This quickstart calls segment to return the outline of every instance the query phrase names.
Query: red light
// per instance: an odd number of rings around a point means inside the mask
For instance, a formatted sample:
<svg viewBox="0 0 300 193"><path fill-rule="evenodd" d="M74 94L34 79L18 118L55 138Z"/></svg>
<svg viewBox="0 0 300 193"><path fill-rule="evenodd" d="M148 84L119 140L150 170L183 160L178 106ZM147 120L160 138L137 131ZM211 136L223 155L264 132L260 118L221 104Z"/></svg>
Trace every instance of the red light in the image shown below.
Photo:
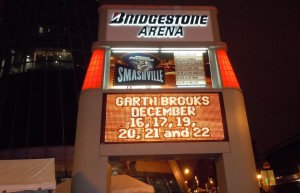
<svg viewBox="0 0 300 193"><path fill-rule="evenodd" d="M218 60L221 77L223 87L236 88L240 88L239 84L233 69L226 52L225 50L217 50L217 58Z"/></svg>
<svg viewBox="0 0 300 193"><path fill-rule="evenodd" d="M82 91L87 89L100 88L102 87L103 79L103 71L104 59L104 55L105 51L102 49L98 49L93 52L88 68L83 85L82 90Z"/></svg>

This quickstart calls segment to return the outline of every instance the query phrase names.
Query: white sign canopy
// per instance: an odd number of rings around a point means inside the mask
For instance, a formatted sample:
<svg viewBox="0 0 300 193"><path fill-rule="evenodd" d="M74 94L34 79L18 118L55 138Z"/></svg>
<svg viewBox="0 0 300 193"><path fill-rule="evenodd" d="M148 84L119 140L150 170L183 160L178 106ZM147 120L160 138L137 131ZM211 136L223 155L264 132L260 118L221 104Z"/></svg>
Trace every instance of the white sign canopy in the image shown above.
<svg viewBox="0 0 300 193"><path fill-rule="evenodd" d="M154 189L153 186L147 184L141 181L127 175L119 175L115 176L112 176L111 179L111 193L154 193Z"/></svg>
<svg viewBox="0 0 300 193"><path fill-rule="evenodd" d="M35 159L13 160L0 160L0 192L14 192L30 190L53 190L56 188L55 171L55 162L53 157L49 159Z"/></svg>

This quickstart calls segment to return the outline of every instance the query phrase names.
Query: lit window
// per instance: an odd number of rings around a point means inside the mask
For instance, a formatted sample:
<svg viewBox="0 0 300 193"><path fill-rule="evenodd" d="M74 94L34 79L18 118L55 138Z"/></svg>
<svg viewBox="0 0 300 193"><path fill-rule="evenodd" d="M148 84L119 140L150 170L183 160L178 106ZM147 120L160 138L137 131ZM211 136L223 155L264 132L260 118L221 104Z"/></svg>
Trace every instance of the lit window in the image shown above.
<svg viewBox="0 0 300 193"><path fill-rule="evenodd" d="M41 34L44 33L44 28L43 27L39 27L38 32L39 33Z"/></svg>

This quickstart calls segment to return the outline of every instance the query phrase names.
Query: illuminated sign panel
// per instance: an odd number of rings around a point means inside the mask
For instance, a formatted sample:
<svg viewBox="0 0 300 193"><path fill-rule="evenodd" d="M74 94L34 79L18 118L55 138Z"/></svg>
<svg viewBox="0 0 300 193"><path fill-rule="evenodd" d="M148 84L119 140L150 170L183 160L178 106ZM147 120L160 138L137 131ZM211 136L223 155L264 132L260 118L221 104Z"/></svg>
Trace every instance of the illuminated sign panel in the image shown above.
<svg viewBox="0 0 300 193"><path fill-rule="evenodd" d="M128 10L108 10L107 19L107 31L106 35L107 41L149 41L153 40L176 41L213 41L213 37L211 24L210 11L206 10ZM126 30L126 35L124 35L124 30Z"/></svg>
<svg viewBox="0 0 300 193"><path fill-rule="evenodd" d="M105 107L104 109L105 119L102 138L102 143L123 143L146 142L168 142L191 141L220 141L226 139L225 130L226 127L223 109L222 98L220 93L158 93L154 94L104 94Z"/></svg>
<svg viewBox="0 0 300 193"><path fill-rule="evenodd" d="M164 53L160 52L154 53L143 53L139 52L127 53L112 53L110 63L110 71L109 88L114 89L137 88L137 86L144 86L144 88L149 88L155 86L154 88L169 88L192 87L212 88L212 85L209 60L207 51L175 51Z"/></svg>
<svg viewBox="0 0 300 193"><path fill-rule="evenodd" d="M143 53L133 53L127 54L122 56L121 59L124 63L115 63L115 73L114 85L161 85L165 84L165 72L163 67L158 67L160 60L155 57L149 54Z"/></svg>
<svg viewBox="0 0 300 193"><path fill-rule="evenodd" d="M174 57L176 76L176 84L178 87L182 86L186 86L195 87L201 85L206 86L206 80L205 69L204 64L203 53L199 52L176 52L174 53Z"/></svg>

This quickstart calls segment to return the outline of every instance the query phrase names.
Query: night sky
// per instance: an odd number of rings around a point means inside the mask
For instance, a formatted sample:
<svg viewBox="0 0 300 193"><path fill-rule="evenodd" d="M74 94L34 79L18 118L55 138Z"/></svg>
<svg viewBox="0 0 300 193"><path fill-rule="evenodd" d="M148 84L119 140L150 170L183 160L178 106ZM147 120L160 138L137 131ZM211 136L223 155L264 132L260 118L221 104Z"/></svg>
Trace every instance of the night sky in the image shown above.
<svg viewBox="0 0 300 193"><path fill-rule="evenodd" d="M300 15L296 5L296 1L283 4L270 4L266 1L262 2L241 3L231 6L227 4L218 7L219 11L219 23L222 41L226 42L228 46L228 54L244 94L249 123L252 139L256 145L257 151L261 153L271 149L297 136L299 137L300 131L299 125L300 115L299 106L300 108L299 97L300 92L298 84L299 78L300 65L297 54L300 50L299 41L300 27L299 29Z"/></svg>
<svg viewBox="0 0 300 193"><path fill-rule="evenodd" d="M277 3L273 1L260 1L256 0L248 1L244 0L212 1L190 0L167 0L163 1L153 0L150 2L145 2L134 0L123 1L119 0L111 1L107 0L99 2L103 4L136 4L159 5L182 5L215 6L218 10L218 16L221 40L227 44L228 48L228 54L243 92L252 140L258 153L263 153L272 149L292 139L299 138L300 134L300 109L299 97L300 91L298 84L299 80L300 64L298 57L300 46L299 36L300 32L300 13L297 5L297 1L281 1L284 3Z"/></svg>

